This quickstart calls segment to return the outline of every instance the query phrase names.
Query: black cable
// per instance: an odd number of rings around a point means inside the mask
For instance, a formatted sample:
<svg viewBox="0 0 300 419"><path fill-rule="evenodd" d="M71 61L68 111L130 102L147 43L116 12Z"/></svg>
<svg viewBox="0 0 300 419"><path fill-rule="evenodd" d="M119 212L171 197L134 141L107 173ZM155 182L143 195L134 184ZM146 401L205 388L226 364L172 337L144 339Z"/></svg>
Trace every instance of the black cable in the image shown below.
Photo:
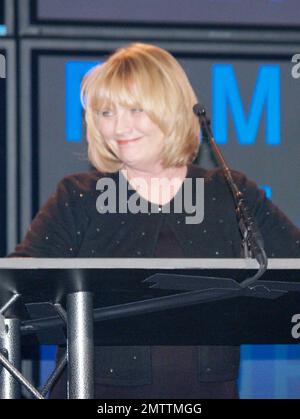
<svg viewBox="0 0 300 419"><path fill-rule="evenodd" d="M248 208L245 204L245 200L242 192L238 188L234 180L233 180L231 172L224 159L218 147L215 142L206 113L205 106L198 104L194 104L193 111L199 120L200 126L204 131L206 137L209 143L212 148L217 161L222 169L226 180L234 199L239 228L242 236L242 243L244 250L244 257L255 257L255 258L259 264L258 272L252 277L245 279L240 285L242 288L247 287L255 282L263 275L267 268L268 259L264 249L264 245L262 236Z"/></svg>

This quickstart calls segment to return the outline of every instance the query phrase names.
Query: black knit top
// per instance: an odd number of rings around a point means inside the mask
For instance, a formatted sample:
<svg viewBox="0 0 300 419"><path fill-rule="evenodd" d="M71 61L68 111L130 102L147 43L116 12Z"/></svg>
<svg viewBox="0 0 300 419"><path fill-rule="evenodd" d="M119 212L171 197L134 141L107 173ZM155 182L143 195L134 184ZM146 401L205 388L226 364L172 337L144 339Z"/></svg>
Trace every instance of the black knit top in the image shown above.
<svg viewBox="0 0 300 419"><path fill-rule="evenodd" d="M241 237L235 213L234 202L221 170L206 170L190 164L184 184L191 178L194 182L198 178L204 178L204 220L198 224L186 224L187 212L175 213L173 199L170 206L170 213L166 213L157 206L152 207L153 211L142 213L112 213L100 214L96 207L96 202L101 191L97 190L97 181L105 177L113 180L118 193L119 183L119 173L104 175L98 172L77 174L66 177L59 183L57 190L49 199L36 216L24 240L10 256L71 258L76 257L172 257L225 258L242 257ZM263 236L268 257L287 258L300 258L300 232L276 206L258 188L241 173L233 171L233 177L239 188L245 194L246 202ZM96 382L102 385L146 385L151 380L150 353L148 347L98 348L96 350ZM235 380L238 372L238 349L226 347L204 347L199 348L198 365L198 381L210 382ZM196 202L196 189L192 188L192 201ZM179 347L173 361L181 355ZM128 190L128 200L135 191ZM158 350L153 347L152 356ZM165 359L166 364L172 360Z"/></svg>
<svg viewBox="0 0 300 419"><path fill-rule="evenodd" d="M185 257L214 258L229 258L241 256L241 237L235 213L233 198L220 170L207 170L191 165L188 169L186 179L204 178L204 220L199 224L186 224L186 217L192 215L188 212L176 213L171 202L171 213L160 212L157 205L157 212L141 213L112 213L100 214L95 205L101 191L96 189L97 180L104 176L98 172L83 173L65 177L59 184L56 191L36 216L23 242L17 246L13 256L48 257L64 258L75 257L154 257L161 226L164 221L175 235ZM239 188L245 195L248 206L256 221L263 236L268 257L295 258L300 257L300 232L288 219L265 195L256 185L239 172L233 172L233 176ZM118 188L118 173L104 175L114 180ZM134 192L129 190L128 199ZM195 189L192 197L195 201Z"/></svg>

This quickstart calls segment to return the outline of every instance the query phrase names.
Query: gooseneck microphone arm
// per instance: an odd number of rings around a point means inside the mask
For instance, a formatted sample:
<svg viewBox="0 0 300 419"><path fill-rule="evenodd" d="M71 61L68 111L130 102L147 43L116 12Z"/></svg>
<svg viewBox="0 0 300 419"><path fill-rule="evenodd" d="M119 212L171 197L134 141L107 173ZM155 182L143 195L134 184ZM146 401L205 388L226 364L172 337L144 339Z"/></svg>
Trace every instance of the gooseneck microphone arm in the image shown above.
<svg viewBox="0 0 300 419"><path fill-rule="evenodd" d="M224 159L215 141L207 119L205 107L199 104L194 104L193 111L199 120L200 126L204 131L215 156L224 174L224 176L231 191L235 204L235 210L239 227L242 237L242 243L244 251L244 257L254 257L259 264L259 271L252 277L248 278L241 283L242 288L248 286L254 283L257 279L263 275L267 268L267 262L268 260L264 248L263 238L250 212L245 203L243 193L238 188L234 180L233 180L231 172Z"/></svg>

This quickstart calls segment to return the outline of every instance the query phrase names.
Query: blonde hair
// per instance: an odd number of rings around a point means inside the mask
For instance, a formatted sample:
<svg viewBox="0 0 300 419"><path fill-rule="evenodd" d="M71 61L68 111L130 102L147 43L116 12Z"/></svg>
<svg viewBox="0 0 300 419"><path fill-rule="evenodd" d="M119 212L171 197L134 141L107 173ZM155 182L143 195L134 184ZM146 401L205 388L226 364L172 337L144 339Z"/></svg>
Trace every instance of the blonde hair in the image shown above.
<svg viewBox="0 0 300 419"><path fill-rule="evenodd" d="M81 98L85 111L85 118L87 125L88 155L91 162L100 172L113 172L118 170L124 165L108 146L100 133L97 125L98 113L104 106L118 104L126 107L137 106L141 107L165 135L165 145L162 157L162 163L165 168L185 165L193 161L198 152L199 142L199 122L192 109L197 100L196 96L183 69L174 57L166 51L153 45L137 43L117 50L106 62L93 68L83 79L81 90Z"/></svg>

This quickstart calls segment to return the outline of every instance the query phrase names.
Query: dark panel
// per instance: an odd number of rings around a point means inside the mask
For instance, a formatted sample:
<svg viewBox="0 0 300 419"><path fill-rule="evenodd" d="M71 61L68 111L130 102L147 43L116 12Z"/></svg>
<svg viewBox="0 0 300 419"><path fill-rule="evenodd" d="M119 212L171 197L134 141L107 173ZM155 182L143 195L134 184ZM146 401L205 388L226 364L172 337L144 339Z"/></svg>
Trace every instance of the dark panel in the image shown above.
<svg viewBox="0 0 300 419"><path fill-rule="evenodd" d="M0 257L4 257L6 250L6 190L6 136L7 132L6 127L6 79L0 77ZM5 51L0 50L0 55L5 55Z"/></svg>
<svg viewBox="0 0 300 419"><path fill-rule="evenodd" d="M0 25L3 24L4 24L4 8L5 10L4 0L0 0Z"/></svg>
<svg viewBox="0 0 300 419"><path fill-rule="evenodd" d="M245 172L249 178L260 184L271 187L273 200L295 223L299 224L299 183L300 171L298 162L300 129L297 121L299 112L298 91L299 81L291 77L289 57L279 57L272 59L263 59L259 57L236 57L220 58L205 56L178 55L177 57L185 68L200 100L207 105L208 112L212 114L212 67L217 64L231 64L233 68L245 115L248 113L259 71L261 65L276 65L280 71L281 123L281 133L280 144L274 146L267 143L266 134L265 108L261 116L255 141L249 145L242 144L238 137L232 116L228 111L228 138L226 144L219 145L229 165L234 169ZM89 170L90 167L86 157L85 135L81 122L82 115L78 114L78 103L74 102L72 121L77 120L81 137L76 142L66 136L66 103L70 102L66 96L66 63L96 62L104 60L106 56L101 50L98 54L80 51L75 55L65 52L52 51L47 53L42 51L36 53L34 62L35 76L32 88L33 98L33 145L32 152L34 164L33 178L34 212L43 204L58 182L65 175L76 172ZM203 147L200 160L202 166L213 166L207 147ZM79 90L79 81L74 88Z"/></svg>
<svg viewBox="0 0 300 419"><path fill-rule="evenodd" d="M295 0L283 0L279 1L263 0L201 0L184 0L171 0L125 0L112 0L108 1L90 0L40 0L35 0L33 3L32 14L33 23L80 24L93 24L117 22L119 24L123 22L156 24L160 23L174 25L234 25L251 26L255 25L280 26L300 26L299 2Z"/></svg>

